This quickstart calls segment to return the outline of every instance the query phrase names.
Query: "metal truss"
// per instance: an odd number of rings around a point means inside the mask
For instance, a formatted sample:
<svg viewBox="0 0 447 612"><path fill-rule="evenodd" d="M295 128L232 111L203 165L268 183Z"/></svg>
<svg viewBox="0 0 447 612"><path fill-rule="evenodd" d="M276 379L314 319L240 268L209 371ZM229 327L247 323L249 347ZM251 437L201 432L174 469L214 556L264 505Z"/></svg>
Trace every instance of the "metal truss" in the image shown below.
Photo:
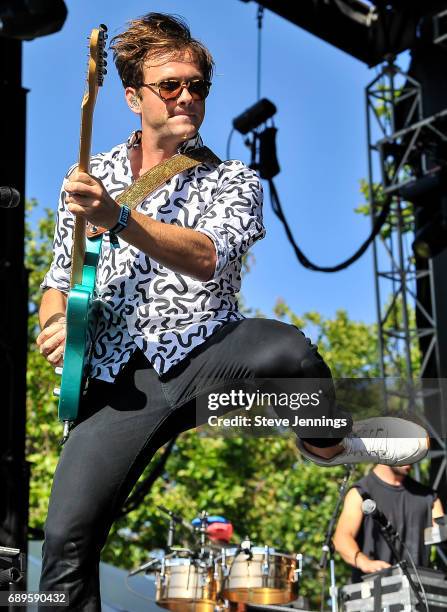
<svg viewBox="0 0 447 612"><path fill-rule="evenodd" d="M435 156L440 143L447 142L447 109L428 118L423 117L422 91L419 83L395 65L394 58L390 58L373 81L366 88L369 183L369 198L373 224L385 201L390 199L391 207L387 222L373 244L373 252L381 377L386 381L391 377L398 377L402 383L397 391L395 385L384 384L383 402L386 410L399 394L403 405L415 413L425 422L430 434L437 442L437 450L431 452L431 458L439 460L439 468L432 484L436 486L447 473L446 422L441 409L443 390L437 381L426 381L428 364L435 362L439 373L439 353L434 295L434 279L430 259L426 270L417 269L411 246L414 225L413 208L402 196L407 188L415 185L419 180L435 176L440 169ZM427 283L432 297L430 306L420 302L416 285L421 282ZM417 357L421 338L426 346L419 367Z"/></svg>

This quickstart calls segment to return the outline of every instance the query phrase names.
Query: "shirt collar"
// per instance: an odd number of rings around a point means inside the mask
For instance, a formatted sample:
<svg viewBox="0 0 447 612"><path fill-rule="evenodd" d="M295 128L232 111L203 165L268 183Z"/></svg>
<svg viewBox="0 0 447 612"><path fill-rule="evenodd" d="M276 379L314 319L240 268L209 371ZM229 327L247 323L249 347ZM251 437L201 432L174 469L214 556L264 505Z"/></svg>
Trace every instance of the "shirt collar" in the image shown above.
<svg viewBox="0 0 447 612"><path fill-rule="evenodd" d="M184 141L179 145L177 149L177 153L185 153L191 150L199 148L203 146L203 141L198 131L197 134L190 139ZM130 135L127 141L126 146L127 149L140 146L141 142L141 130L134 130Z"/></svg>
<svg viewBox="0 0 447 612"><path fill-rule="evenodd" d="M185 153L194 149L196 149L203 146L203 142L201 137L199 133L197 133L194 137L181 143L178 148L177 151L179 153Z"/></svg>

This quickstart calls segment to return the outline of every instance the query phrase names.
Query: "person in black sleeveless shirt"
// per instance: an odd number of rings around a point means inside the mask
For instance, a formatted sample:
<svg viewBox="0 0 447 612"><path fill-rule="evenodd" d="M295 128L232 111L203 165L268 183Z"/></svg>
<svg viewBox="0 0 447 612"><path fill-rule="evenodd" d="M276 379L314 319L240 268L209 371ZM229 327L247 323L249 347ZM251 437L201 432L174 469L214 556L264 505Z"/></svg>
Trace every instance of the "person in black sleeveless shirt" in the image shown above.
<svg viewBox="0 0 447 612"><path fill-rule="evenodd" d="M408 465L398 467L379 464L348 491L333 540L336 550L346 562L353 566L352 580L357 583L363 574L372 573L396 563L376 521L370 516L364 516L361 507L363 499L370 498L377 502L377 507L387 518L397 531L417 566L429 566L429 547L424 545L423 530L433 524L433 520L443 515L442 503L437 497L436 491L416 481L408 475L412 466ZM405 558L405 550L399 550L400 554Z"/></svg>

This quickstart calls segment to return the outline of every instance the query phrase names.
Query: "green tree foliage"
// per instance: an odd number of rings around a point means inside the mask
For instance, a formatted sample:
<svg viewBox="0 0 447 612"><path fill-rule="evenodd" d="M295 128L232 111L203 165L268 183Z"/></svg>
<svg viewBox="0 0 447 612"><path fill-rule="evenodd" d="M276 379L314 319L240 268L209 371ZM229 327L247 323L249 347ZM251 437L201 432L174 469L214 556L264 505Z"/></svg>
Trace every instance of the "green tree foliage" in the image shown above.
<svg viewBox="0 0 447 612"><path fill-rule="evenodd" d="M39 287L45 272L49 267L52 257L52 238L54 227L54 212L47 208L35 228L27 221L26 228L25 263L29 273L29 306L28 339L27 396L27 438L26 442L27 458L31 464L30 503L30 526L38 528L43 528L52 477L57 463L58 445L61 435L60 425L57 420L57 404L52 394L52 390L57 384L57 379L53 369L40 354L35 343L35 340L39 330L37 313L41 295ZM32 201L27 203L27 211L29 216L38 203Z"/></svg>

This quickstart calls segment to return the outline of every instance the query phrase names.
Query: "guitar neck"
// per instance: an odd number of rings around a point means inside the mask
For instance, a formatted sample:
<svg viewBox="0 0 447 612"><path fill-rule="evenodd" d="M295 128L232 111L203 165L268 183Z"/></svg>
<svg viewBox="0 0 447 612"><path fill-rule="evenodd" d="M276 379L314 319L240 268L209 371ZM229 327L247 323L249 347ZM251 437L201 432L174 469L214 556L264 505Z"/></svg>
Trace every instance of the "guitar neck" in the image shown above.
<svg viewBox="0 0 447 612"><path fill-rule="evenodd" d="M93 30L90 37L90 53L87 78L87 85L81 105L81 119L80 142L78 165L78 170L82 172L89 172L93 119L93 113L97 95L98 87L102 85L106 64L104 47L107 28L103 24ZM85 253L86 220L76 215L75 219L72 254L71 287L77 284L82 284L82 277Z"/></svg>
<svg viewBox="0 0 447 612"><path fill-rule="evenodd" d="M88 172L89 170L91 149L93 118L93 105L87 105L82 107L80 141L79 154L78 167L81 172Z"/></svg>
<svg viewBox="0 0 447 612"><path fill-rule="evenodd" d="M92 134L94 101L89 103L83 103L81 117L81 128L79 154L78 170L82 172L89 172ZM71 284L72 288L76 284L81 284L85 253L85 245L86 223L85 219L76 215L74 228L72 258Z"/></svg>

